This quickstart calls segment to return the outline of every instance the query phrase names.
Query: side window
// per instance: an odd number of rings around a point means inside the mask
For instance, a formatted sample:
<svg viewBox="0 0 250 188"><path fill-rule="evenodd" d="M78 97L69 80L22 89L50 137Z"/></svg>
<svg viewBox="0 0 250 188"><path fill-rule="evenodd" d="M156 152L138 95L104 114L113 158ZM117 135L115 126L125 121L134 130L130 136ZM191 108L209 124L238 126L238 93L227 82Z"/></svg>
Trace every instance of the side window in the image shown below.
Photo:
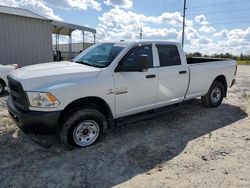
<svg viewBox="0 0 250 188"><path fill-rule="evenodd" d="M121 62L124 67L133 67L137 65L136 63L136 59L139 55L143 55L144 54L148 55L149 61L149 68L151 68L153 67L152 50L152 46L150 45L143 45L145 46L141 46L135 47L129 51L126 55L122 60L122 62Z"/></svg>
<svg viewBox="0 0 250 188"><path fill-rule="evenodd" d="M181 61L180 56L178 51L177 46L171 45L156 45L156 46L158 50L160 65L161 67L168 66L181 65Z"/></svg>

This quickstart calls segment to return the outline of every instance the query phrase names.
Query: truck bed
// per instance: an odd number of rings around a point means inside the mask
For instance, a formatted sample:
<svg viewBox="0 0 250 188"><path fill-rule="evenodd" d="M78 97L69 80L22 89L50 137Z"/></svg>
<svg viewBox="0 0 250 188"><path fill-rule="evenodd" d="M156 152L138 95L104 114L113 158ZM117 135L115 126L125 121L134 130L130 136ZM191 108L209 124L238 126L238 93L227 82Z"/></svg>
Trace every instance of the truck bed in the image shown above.
<svg viewBox="0 0 250 188"><path fill-rule="evenodd" d="M236 66L236 64L235 60L226 59L212 58L187 58L189 70L190 77L188 91L185 98L188 99L195 98L199 96L203 96L207 93L209 88L216 77L222 75L224 76L228 85L229 86L230 86L233 80Z"/></svg>
<svg viewBox="0 0 250 188"><path fill-rule="evenodd" d="M224 61L228 61L231 59L218 58L214 58L198 57L189 57L185 58L187 59L187 64L192 64L205 63L209 62Z"/></svg>

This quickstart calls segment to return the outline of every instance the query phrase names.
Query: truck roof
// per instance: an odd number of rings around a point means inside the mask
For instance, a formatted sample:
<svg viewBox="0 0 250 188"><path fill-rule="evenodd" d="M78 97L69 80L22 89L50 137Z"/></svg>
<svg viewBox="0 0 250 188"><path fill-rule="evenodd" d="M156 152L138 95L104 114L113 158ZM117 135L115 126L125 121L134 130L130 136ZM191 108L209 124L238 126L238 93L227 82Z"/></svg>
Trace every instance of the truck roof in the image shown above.
<svg viewBox="0 0 250 188"><path fill-rule="evenodd" d="M142 43L165 43L179 45L180 43L172 41L156 40L148 40L138 39L134 40L131 39L127 40L122 40L118 41L120 40L107 41L99 42L102 43L122 43L127 44Z"/></svg>

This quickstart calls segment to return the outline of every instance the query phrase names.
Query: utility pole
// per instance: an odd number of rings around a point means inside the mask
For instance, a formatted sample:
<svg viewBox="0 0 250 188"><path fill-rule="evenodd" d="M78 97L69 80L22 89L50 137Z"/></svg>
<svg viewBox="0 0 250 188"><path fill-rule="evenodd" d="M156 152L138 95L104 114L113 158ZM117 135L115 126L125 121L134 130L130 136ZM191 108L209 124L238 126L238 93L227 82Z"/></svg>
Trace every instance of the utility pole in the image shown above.
<svg viewBox="0 0 250 188"><path fill-rule="evenodd" d="M183 22L182 35L182 48L184 46L185 32L185 26L186 12L186 8L187 10L186 5L186 0L184 0L183 16Z"/></svg>
<svg viewBox="0 0 250 188"><path fill-rule="evenodd" d="M143 30L142 32L142 27L140 27L140 39L142 39L142 34Z"/></svg>

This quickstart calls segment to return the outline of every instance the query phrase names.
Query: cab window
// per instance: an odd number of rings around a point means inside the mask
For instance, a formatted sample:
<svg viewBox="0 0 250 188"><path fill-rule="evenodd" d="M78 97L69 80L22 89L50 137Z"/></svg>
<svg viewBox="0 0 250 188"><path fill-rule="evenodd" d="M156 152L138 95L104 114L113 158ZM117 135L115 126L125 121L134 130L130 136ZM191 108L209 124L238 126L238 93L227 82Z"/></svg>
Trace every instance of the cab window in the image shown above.
<svg viewBox="0 0 250 188"><path fill-rule="evenodd" d="M136 60L139 55L148 55L149 63L148 67L151 68L153 67L152 50L152 46L150 45L145 45L141 46L137 46L131 49L127 54L122 60L121 63L123 67L133 67L137 66L137 64Z"/></svg>
<svg viewBox="0 0 250 188"><path fill-rule="evenodd" d="M168 66L170 66L181 65L181 61L177 46L173 45L165 45L159 44L161 45L156 45L158 52L160 64L161 67Z"/></svg>

